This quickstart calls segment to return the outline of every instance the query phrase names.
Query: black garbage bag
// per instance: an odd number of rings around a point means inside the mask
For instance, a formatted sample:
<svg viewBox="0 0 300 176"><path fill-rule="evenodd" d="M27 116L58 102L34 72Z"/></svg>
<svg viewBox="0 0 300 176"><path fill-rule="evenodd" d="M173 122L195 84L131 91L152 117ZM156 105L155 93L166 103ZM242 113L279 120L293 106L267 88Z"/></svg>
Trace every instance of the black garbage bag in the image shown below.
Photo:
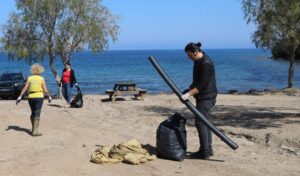
<svg viewBox="0 0 300 176"><path fill-rule="evenodd" d="M186 141L186 131L185 127L186 119L179 114L180 113L175 113L175 114L164 121L160 124L157 130L156 139L157 155L158 157L173 160L179 161L183 161L186 155L186 150L187 146Z"/></svg>
<svg viewBox="0 0 300 176"><path fill-rule="evenodd" d="M76 86L77 90L77 93L73 99L70 104L72 106L70 107L77 108L81 108L83 105L83 98L82 98L83 96L80 88L78 87L80 86Z"/></svg>

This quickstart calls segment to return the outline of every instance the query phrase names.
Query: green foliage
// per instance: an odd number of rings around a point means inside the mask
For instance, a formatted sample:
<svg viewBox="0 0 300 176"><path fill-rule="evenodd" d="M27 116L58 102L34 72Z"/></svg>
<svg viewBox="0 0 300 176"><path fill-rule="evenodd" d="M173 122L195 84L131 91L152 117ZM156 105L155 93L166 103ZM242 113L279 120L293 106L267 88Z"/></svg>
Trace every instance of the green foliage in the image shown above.
<svg viewBox="0 0 300 176"><path fill-rule="evenodd" d="M30 63L42 59L48 55L50 59L54 59L55 55L60 55L63 62L70 59L72 52L81 50L85 47L94 51L102 51L108 48L109 42L117 39L119 27L117 24L118 17L111 14L107 8L101 5L101 1L97 0L16 0L17 12L12 13L8 21L4 26L3 31L4 35L1 39L5 49L9 54L9 59L26 59L26 61Z"/></svg>
<svg viewBox="0 0 300 176"><path fill-rule="evenodd" d="M272 51L272 55L274 59L283 59L287 60L289 59L289 55L283 50L281 46L282 46L282 44L278 44L270 51ZM298 46L297 50L296 48L295 56L295 60L297 61L299 60L300 62L300 46Z"/></svg>
<svg viewBox="0 0 300 176"><path fill-rule="evenodd" d="M295 52L296 48L300 43L300 0L243 0L243 8L246 19L248 23L253 22L257 25L257 29L253 35L252 38L257 47L262 48L267 48L271 49L275 47L278 43L285 44L281 46L291 55Z"/></svg>
<svg viewBox="0 0 300 176"><path fill-rule="evenodd" d="M300 0L242 0L243 5L243 9L247 23L252 22L257 25L257 29L254 33L252 37L253 42L255 43L256 47L270 49L274 51L278 50L285 54L287 58L290 62L288 83L288 87L293 87L294 70L296 50L300 45Z"/></svg>
<svg viewBox="0 0 300 176"><path fill-rule="evenodd" d="M4 50L8 51L9 59L20 59L25 58L27 62L31 63L32 61L36 62L37 60L42 59L45 54L45 50L43 49L41 41L37 39L35 32L32 32L32 28L28 25L23 24L21 20L16 13L12 13L9 20L5 26L4 27L5 30L4 35L1 39L1 41L4 45Z"/></svg>
<svg viewBox="0 0 300 176"><path fill-rule="evenodd" d="M111 38L114 42L117 38L118 27L115 23L117 18L111 15L108 9L103 6L99 6L99 0L76 0L70 1L66 4L66 8L63 15L61 20L57 23L58 31L56 34L56 49L61 55L64 60L68 60L70 56L73 51L78 51L82 50L85 44L93 51L102 51L108 48L109 40ZM98 4L98 8L94 8L97 6ZM109 38L106 36L111 36Z"/></svg>

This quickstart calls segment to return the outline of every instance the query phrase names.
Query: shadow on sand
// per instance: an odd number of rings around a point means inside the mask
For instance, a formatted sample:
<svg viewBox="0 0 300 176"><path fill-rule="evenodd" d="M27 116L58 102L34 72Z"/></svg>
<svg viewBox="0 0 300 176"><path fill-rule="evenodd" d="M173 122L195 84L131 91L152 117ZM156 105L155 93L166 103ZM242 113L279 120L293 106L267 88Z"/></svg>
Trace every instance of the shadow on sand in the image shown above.
<svg viewBox="0 0 300 176"><path fill-rule="evenodd" d="M248 129L265 129L271 127L279 128L283 124L287 124L296 123L300 124L300 113L299 109L294 109L275 107L270 107L266 108L262 107L233 106L225 106L222 105L214 107L213 112L210 118L210 120L213 124L217 126L221 126L240 127ZM156 113L166 117L166 118L172 115L176 112L178 112L187 119L187 125L190 126L194 124L194 115L186 108L173 108L158 106L145 106L145 111L155 112ZM291 119L291 117L299 117L299 119ZM285 111L295 111L290 113Z"/></svg>
<svg viewBox="0 0 300 176"><path fill-rule="evenodd" d="M60 108L63 108L63 106L56 104L48 104L48 106Z"/></svg>
<svg viewBox="0 0 300 176"><path fill-rule="evenodd" d="M13 130L21 132L24 132L30 135L31 135L31 130L17 126L8 126L6 130L6 131Z"/></svg>
<svg viewBox="0 0 300 176"><path fill-rule="evenodd" d="M114 100L117 101L129 101L133 100L137 101L140 99L134 98L127 98L127 99L120 97L118 97ZM103 98L105 99L101 99L101 102L112 102L112 100L108 98Z"/></svg>

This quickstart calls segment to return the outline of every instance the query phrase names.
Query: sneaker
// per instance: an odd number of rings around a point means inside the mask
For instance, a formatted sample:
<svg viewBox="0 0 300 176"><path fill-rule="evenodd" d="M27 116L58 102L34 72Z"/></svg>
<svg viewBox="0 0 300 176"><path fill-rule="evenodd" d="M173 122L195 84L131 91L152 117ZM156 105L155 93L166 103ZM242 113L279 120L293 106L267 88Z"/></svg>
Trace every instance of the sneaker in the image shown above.
<svg viewBox="0 0 300 176"><path fill-rule="evenodd" d="M196 152L195 152L188 156L190 157L187 158L194 159L209 159L211 155L212 157L213 155L212 149L211 151L209 150L200 150Z"/></svg>
<svg viewBox="0 0 300 176"><path fill-rule="evenodd" d="M213 151L211 147L208 149L209 151L209 156L213 156ZM198 152L203 151L201 150L206 150L206 149L199 148Z"/></svg>

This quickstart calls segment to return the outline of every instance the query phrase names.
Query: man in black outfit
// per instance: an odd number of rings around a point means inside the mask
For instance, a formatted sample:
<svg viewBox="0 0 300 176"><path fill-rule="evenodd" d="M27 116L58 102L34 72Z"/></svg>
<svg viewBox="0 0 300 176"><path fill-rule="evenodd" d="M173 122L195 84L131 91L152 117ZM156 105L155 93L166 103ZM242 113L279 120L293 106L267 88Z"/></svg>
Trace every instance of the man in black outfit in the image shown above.
<svg viewBox="0 0 300 176"><path fill-rule="evenodd" d="M189 88L184 91L182 97L183 100L187 100L193 95L196 100L196 107L206 119L209 119L209 115L212 109L216 102L217 92L216 82L215 75L215 70L214 65L212 61L205 53L201 51L200 46L201 48L201 43L190 43L185 47L185 51L189 58L194 62L193 73L193 81ZM199 151L191 154L189 158L204 159L209 159L209 157L213 155L212 144L212 132L200 119L196 118L195 121L195 125L198 131L200 143L200 147Z"/></svg>

